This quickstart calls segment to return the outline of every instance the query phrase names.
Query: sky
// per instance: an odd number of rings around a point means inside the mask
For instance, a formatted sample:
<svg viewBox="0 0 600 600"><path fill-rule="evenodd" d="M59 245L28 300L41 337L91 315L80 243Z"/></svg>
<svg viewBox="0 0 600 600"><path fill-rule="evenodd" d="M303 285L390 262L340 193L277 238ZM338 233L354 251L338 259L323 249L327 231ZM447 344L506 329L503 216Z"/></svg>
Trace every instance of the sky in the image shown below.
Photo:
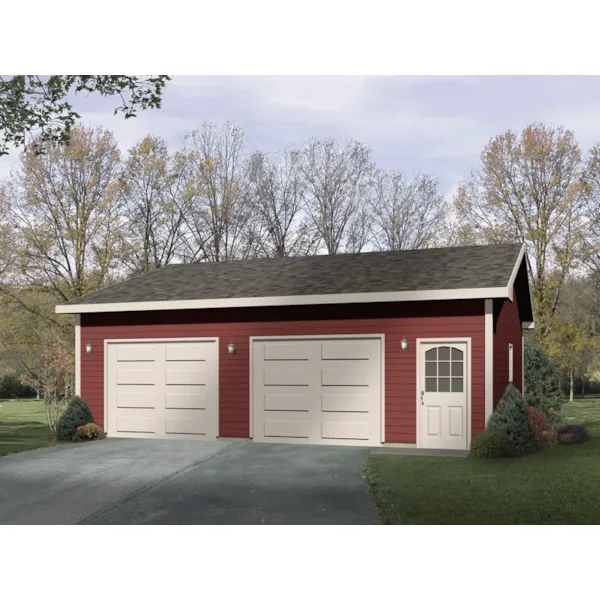
<svg viewBox="0 0 600 600"><path fill-rule="evenodd" d="M572 128L584 152L600 141L600 76L474 76L465 77L367 76L275 76L263 77L241 76L177 76L166 86L161 109L143 112L135 119L126 120L120 115L113 115L114 99L77 96L73 102L84 123L102 125L112 130L124 152L149 133L163 137L174 151L181 146L185 136L203 121L230 121L244 128L249 147L276 150L301 144L312 137L352 138L370 145L377 165L381 168L423 172L438 177L443 195L451 198L457 186L478 164L480 154L490 137L509 129L519 130L535 120ZM0 158L0 177L5 177L18 162L17 153Z"/></svg>

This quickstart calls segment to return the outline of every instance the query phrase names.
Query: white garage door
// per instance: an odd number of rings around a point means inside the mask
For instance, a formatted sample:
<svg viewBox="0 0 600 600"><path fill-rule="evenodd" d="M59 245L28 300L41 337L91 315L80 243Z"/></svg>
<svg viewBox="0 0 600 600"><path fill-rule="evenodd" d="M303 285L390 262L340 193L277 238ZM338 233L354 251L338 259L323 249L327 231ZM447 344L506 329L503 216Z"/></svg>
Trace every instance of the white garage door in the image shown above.
<svg viewBox="0 0 600 600"><path fill-rule="evenodd" d="M254 441L352 445L377 445L381 444L382 365L382 338L312 339L308 338L286 339L259 339L252 342L253 434Z"/></svg>
<svg viewBox="0 0 600 600"><path fill-rule="evenodd" d="M216 439L218 432L218 346L216 340L175 341L129 342L107 343L107 432L109 436L119 437Z"/></svg>

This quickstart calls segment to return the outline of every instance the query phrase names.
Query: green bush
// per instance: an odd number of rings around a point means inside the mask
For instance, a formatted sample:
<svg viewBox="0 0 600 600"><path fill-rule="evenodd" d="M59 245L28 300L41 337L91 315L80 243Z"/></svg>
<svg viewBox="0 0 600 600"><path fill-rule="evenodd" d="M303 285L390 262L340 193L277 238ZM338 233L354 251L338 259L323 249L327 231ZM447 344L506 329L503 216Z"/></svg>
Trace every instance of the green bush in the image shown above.
<svg viewBox="0 0 600 600"><path fill-rule="evenodd" d="M7 398L11 399L18 398L31 398L36 396L35 390L29 386L22 384L19 377L13 373L8 373L0 376L0 398Z"/></svg>
<svg viewBox="0 0 600 600"><path fill-rule="evenodd" d="M472 441L470 455L475 458L492 459L513 457L518 454L505 432L501 431L492 431L486 430L474 437Z"/></svg>
<svg viewBox="0 0 600 600"><path fill-rule="evenodd" d="M79 426L76 430L74 437L74 441L83 440L88 440L99 439L103 437L103 432L99 426L92 422L84 425Z"/></svg>
<svg viewBox="0 0 600 600"><path fill-rule="evenodd" d="M524 359L525 365L525 393L524 397L525 403L538 409L547 417L550 427L555 427L561 423L561 407L560 374L558 369L541 347L535 340L529 339L525 345Z"/></svg>
<svg viewBox="0 0 600 600"><path fill-rule="evenodd" d="M94 422L91 412L86 402L78 396L75 396L65 409L57 424L56 436L59 441L72 441L79 426Z"/></svg>
<svg viewBox="0 0 600 600"><path fill-rule="evenodd" d="M508 385L495 411L491 416L487 425L487 430L491 432L501 432L506 435L515 449L517 455L531 454L539 450L541 446L529 421L527 407L522 398L521 394L512 384Z"/></svg>

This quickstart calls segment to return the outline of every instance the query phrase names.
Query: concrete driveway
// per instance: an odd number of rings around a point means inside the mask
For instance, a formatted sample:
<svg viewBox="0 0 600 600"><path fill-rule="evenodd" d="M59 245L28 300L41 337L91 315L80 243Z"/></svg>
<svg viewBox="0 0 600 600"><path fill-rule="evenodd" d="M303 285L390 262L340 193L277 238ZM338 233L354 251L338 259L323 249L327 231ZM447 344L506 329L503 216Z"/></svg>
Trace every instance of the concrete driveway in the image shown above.
<svg viewBox="0 0 600 600"><path fill-rule="evenodd" d="M375 524L376 518L359 468L367 450L358 448L272 444L254 444L250 442L215 442L109 439L104 441L54 447L0 458L0 524Z"/></svg>

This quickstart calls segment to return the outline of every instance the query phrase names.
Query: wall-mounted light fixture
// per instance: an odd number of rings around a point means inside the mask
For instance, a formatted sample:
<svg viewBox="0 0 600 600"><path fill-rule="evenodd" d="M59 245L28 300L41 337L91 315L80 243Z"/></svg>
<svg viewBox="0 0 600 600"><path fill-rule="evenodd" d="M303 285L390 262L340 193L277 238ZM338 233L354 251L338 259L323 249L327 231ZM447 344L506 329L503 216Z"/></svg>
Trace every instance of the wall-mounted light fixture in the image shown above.
<svg viewBox="0 0 600 600"><path fill-rule="evenodd" d="M227 348L230 355L234 355L236 351L236 348L232 341L230 341Z"/></svg>
<svg viewBox="0 0 600 600"><path fill-rule="evenodd" d="M404 352L409 350L410 348L410 347L406 338L404 336L401 340L401 348Z"/></svg>
<svg viewBox="0 0 600 600"><path fill-rule="evenodd" d="M93 352L93 348L91 342L88 341L86 345L86 350L87 354L91 354Z"/></svg>

